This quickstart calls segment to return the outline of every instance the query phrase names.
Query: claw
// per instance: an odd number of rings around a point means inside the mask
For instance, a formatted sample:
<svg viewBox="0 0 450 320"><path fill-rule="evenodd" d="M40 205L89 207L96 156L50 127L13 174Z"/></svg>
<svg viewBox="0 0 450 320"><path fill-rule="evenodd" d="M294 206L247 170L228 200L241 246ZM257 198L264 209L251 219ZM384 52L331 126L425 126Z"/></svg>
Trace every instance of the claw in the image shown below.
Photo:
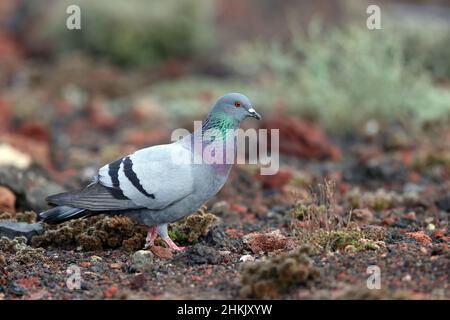
<svg viewBox="0 0 450 320"><path fill-rule="evenodd" d="M154 242L157 236L157 230L156 226L151 226L153 227L150 227L147 234L146 241L144 248L145 249L147 249L153 246L154 244Z"/></svg>
<svg viewBox="0 0 450 320"><path fill-rule="evenodd" d="M175 244L170 237L165 237L164 240L172 250L181 251L186 249L186 247L180 247Z"/></svg>

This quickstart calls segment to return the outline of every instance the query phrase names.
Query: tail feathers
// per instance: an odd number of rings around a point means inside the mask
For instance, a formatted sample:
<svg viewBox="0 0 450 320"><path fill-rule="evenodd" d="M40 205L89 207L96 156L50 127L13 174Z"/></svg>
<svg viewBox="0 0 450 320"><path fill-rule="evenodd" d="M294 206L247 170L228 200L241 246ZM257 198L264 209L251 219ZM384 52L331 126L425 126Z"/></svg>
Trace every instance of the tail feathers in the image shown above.
<svg viewBox="0 0 450 320"><path fill-rule="evenodd" d="M52 224L56 224L61 223L68 220L84 217L90 214L84 209L77 208L66 206L58 206L45 211L40 213L39 215L42 220L47 223Z"/></svg>

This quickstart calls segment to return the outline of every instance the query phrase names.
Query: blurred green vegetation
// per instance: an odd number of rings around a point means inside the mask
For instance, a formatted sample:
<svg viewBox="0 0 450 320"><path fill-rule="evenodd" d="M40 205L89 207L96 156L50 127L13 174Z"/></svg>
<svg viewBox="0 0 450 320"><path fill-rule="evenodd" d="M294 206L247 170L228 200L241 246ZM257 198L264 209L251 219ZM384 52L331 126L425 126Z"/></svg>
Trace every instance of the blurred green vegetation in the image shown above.
<svg viewBox="0 0 450 320"><path fill-rule="evenodd" d="M83 32L74 32L58 27L66 16L60 14L63 10L56 10L59 14L52 14L46 33L63 52L78 49L92 56L124 66L156 65L168 59L201 61L207 55L219 64L225 64L232 72L227 77L209 76L196 71L194 66L187 75L177 79L161 80L151 86L148 91L158 98L161 104L176 115L183 116L207 112L210 102L226 92L235 91L247 94L257 108L266 115L281 106L289 112L316 120L330 131L345 132L363 127L366 122L373 119L381 123L398 122L420 126L429 122L450 120L450 87L441 84L450 79L450 31L447 27L403 25L384 17L382 30L367 30L364 19L350 19L345 24L325 26L314 19L306 31L293 27L290 41L260 39L256 41L244 42L232 47L215 40L214 2L198 0L148 2L144 0L122 1L118 0L104 1L76 0L82 9ZM68 3L62 0L62 7Z"/></svg>
<svg viewBox="0 0 450 320"><path fill-rule="evenodd" d="M239 91L248 94L256 108L265 113L275 111L275 106L285 105L289 112L314 119L331 131L344 132L363 126L368 120L375 119L381 123L398 122L420 126L428 122L449 120L450 110L450 89L435 85L436 78L450 78L450 59L446 56L450 47L450 29L438 34L431 29L415 33L408 29L391 29L387 25L383 30L371 31L356 24L324 29L319 22L313 22L306 33L293 32L292 41L286 44L261 42L242 44L237 53L229 54L227 62L237 72L232 79L207 79L199 77L191 77L161 83L152 88L152 92L159 96L175 112L190 112L205 104L198 100L201 92L209 92L218 95L230 91Z"/></svg>
<svg viewBox="0 0 450 320"><path fill-rule="evenodd" d="M200 56L213 46L214 40L213 8L212 3L206 0L167 0L163 1L127 0L92 1L88 0L65 0L59 2L50 13L49 22L43 31L45 38L57 45L58 50L65 52L79 50L95 57L107 60L113 63L125 66L155 65L169 58L187 59ZM68 15L65 13L67 6L73 4L80 5L81 11L82 30L74 31L62 28Z"/></svg>
<svg viewBox="0 0 450 320"><path fill-rule="evenodd" d="M405 58L408 63L416 63L424 69L430 72L433 77L441 79L450 79L450 31L448 28L440 26L428 26L424 27L423 25L411 24L412 25L403 26L402 31L403 35L400 35L403 41L405 53Z"/></svg>
<svg viewBox="0 0 450 320"><path fill-rule="evenodd" d="M382 122L410 120L418 124L441 119L448 118L450 107L450 90L439 88L434 84L434 75L446 76L442 64L449 63L448 59L434 60L430 59L426 52L432 52L436 56L445 56L450 45L444 44L444 39L450 35L450 30L436 37L433 33L426 36L422 33L413 34L408 30L389 30L389 26L382 30L370 31L358 25L353 24L340 28L323 29L318 23L313 23L306 34L294 33L292 42L284 46L277 43L269 45L263 43L248 45L234 62L240 70L259 82L259 98L263 104L281 98L291 111L311 115L331 129L345 130L354 128L373 118Z"/></svg>

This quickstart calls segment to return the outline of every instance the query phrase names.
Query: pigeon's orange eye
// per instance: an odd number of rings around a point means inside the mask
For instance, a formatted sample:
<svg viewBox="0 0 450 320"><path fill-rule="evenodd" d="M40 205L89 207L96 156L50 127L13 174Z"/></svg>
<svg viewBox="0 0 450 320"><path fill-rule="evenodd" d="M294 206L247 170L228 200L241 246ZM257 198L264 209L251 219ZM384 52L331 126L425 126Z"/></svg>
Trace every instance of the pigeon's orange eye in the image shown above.
<svg viewBox="0 0 450 320"><path fill-rule="evenodd" d="M235 107L241 107L241 102L239 101L235 101L234 104Z"/></svg>

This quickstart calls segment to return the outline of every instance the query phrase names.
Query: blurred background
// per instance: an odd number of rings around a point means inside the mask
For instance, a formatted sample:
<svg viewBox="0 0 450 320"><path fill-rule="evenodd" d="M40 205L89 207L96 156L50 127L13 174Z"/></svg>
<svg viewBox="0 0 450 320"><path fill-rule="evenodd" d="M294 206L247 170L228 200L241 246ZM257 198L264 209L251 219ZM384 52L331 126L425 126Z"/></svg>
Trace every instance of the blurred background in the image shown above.
<svg viewBox="0 0 450 320"><path fill-rule="evenodd" d="M448 125L450 105L450 8L447 1L370 1L381 8L381 30L369 30L366 26L368 2L351 1L199 0L176 1L116 0L38 0L1 0L0 9L0 164L22 167L34 163L45 169L54 179L67 184L84 168L84 180L95 172L95 168L139 147L168 141L172 129L179 127L192 128L192 120L203 118L216 98L227 92L236 91L248 95L265 120L260 126L281 129L281 152L301 158L339 160L346 157L348 146L358 139L381 139L387 149L412 148L415 137ZM72 3L81 7L81 30L68 30L66 9ZM439 143L447 146L447 139L439 139ZM257 126L256 122L248 121L247 126ZM447 137L440 130L438 137Z"/></svg>

